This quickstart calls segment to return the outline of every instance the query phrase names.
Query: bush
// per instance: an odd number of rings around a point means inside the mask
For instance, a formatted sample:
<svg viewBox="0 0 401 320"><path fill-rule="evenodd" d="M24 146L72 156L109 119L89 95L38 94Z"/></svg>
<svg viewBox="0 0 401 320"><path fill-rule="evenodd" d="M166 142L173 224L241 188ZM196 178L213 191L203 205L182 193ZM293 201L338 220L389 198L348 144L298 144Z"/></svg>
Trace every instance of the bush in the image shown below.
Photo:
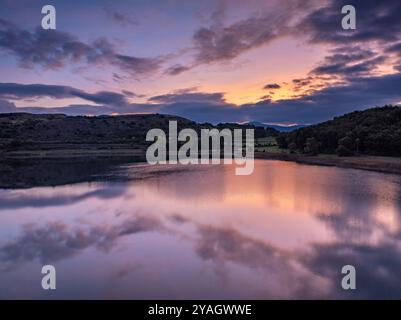
<svg viewBox="0 0 401 320"><path fill-rule="evenodd" d="M319 149L320 145L318 141L313 137L311 138L307 138L304 149L304 152L310 155L316 155L319 153Z"/></svg>
<svg viewBox="0 0 401 320"><path fill-rule="evenodd" d="M352 139L352 138L347 135L347 136L344 137L338 140L338 145L342 145L343 146L349 150L353 150L355 149L355 145L353 140Z"/></svg>
<svg viewBox="0 0 401 320"><path fill-rule="evenodd" d="M288 145L288 149L290 150L290 153L295 153L297 150L297 145L293 142Z"/></svg>
<svg viewBox="0 0 401 320"><path fill-rule="evenodd" d="M287 142L285 136L281 134L282 135L277 136L276 139L277 144L280 149L285 149L289 146L287 146Z"/></svg>
<svg viewBox="0 0 401 320"><path fill-rule="evenodd" d="M347 148L343 145L339 145L339 146L336 150L337 155L342 157L351 156L353 155L353 152Z"/></svg>

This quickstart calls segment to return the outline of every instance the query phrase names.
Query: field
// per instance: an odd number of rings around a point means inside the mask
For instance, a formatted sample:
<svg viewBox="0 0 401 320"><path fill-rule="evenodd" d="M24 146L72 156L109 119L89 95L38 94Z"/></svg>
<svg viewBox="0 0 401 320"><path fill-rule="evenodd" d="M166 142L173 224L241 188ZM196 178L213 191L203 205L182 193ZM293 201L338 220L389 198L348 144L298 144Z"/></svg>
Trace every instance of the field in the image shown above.
<svg viewBox="0 0 401 320"><path fill-rule="evenodd" d="M288 153L290 152L286 149L280 149L277 144L275 137L269 136L270 137L265 137L256 139L255 148L255 152L278 153Z"/></svg>

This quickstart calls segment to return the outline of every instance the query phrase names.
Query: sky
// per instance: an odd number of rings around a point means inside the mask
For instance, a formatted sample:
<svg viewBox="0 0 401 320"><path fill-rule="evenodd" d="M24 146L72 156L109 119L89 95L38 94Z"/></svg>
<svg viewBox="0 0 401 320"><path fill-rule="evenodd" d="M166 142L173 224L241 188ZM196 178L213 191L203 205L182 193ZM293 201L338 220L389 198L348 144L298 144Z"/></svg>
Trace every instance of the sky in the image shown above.
<svg viewBox="0 0 401 320"><path fill-rule="evenodd" d="M73 115L130 114L135 113L161 113L181 116L200 122L237 122L256 121L279 124L310 124L324 121L351 111L401 102L401 0L374 0L204 0L200 1L190 0L83 0L79 1L55 0L0 0L0 113L11 112L62 113ZM56 30L45 30L41 27L42 7L51 3L56 9ZM341 7L352 4L356 10L356 30L343 30Z"/></svg>

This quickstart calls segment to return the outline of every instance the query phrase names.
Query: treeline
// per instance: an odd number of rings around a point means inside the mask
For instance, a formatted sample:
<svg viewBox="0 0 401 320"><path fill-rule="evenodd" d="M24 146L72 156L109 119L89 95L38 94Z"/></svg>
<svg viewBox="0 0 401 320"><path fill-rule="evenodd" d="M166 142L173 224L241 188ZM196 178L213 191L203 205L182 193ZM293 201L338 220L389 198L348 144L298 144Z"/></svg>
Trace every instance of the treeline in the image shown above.
<svg viewBox="0 0 401 320"><path fill-rule="evenodd" d="M229 129L232 131L236 129L243 129L241 130L249 129L253 129L254 131L254 138L257 139L267 137L272 137L270 136L276 137L281 133L277 130L273 128L267 127L263 127L255 126L251 124L246 124L224 123L219 123L216 127L218 130ZM214 127L212 125L208 124L210 127Z"/></svg>
<svg viewBox="0 0 401 320"><path fill-rule="evenodd" d="M62 147L66 144L83 145L88 144L107 145L103 148L112 148L108 145L143 148L151 142L146 142L146 134L150 129L159 128L168 134L170 121L177 121L178 131L185 128L192 128L199 134L202 129L215 129L222 130L226 128L230 130L239 129L254 129L255 138L279 135L278 131L271 128L261 128L250 125L244 125L229 123L222 123L215 126L208 123L200 124L182 117L157 114L146 114L90 117L86 116L68 116L60 114L44 114L10 113L8 114L0 114L0 151L37 149L41 148L52 149Z"/></svg>
<svg viewBox="0 0 401 320"><path fill-rule="evenodd" d="M401 107L397 106L387 106L379 108L374 108L362 111L357 111L337 117L332 120L319 124L310 126L287 133L281 133L276 139L280 148L289 150L294 153L303 153L313 155L321 153L333 154L335 153L341 156L348 156L360 154L387 156L401 156Z"/></svg>

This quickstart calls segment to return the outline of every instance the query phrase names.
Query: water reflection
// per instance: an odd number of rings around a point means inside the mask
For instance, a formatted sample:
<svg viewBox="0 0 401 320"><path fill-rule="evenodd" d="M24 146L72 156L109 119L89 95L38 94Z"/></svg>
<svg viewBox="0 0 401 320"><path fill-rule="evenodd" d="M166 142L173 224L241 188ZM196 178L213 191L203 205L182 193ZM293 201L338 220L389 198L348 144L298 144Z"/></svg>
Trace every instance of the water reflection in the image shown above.
<svg viewBox="0 0 401 320"><path fill-rule="evenodd" d="M81 183L53 188L41 187L20 190L0 190L0 298L239 298L401 298L401 240L400 224L401 202L400 197L401 177L355 170L301 165L275 161L257 161L254 175L248 176L235 176L233 166L185 166L151 167L139 164L122 166L110 176L126 177L113 182ZM40 289L40 269L43 264L54 264L58 272L57 290L50 293ZM357 290L350 292L341 290L341 266L352 263L357 269Z"/></svg>
<svg viewBox="0 0 401 320"><path fill-rule="evenodd" d="M3 160L0 161L0 188L7 189L19 189L36 187L41 186L56 186L81 182L105 180L109 177L109 173L116 165L120 165L136 159L124 157L111 159L104 158L82 159L78 158L74 159L63 159L45 160L47 159Z"/></svg>

